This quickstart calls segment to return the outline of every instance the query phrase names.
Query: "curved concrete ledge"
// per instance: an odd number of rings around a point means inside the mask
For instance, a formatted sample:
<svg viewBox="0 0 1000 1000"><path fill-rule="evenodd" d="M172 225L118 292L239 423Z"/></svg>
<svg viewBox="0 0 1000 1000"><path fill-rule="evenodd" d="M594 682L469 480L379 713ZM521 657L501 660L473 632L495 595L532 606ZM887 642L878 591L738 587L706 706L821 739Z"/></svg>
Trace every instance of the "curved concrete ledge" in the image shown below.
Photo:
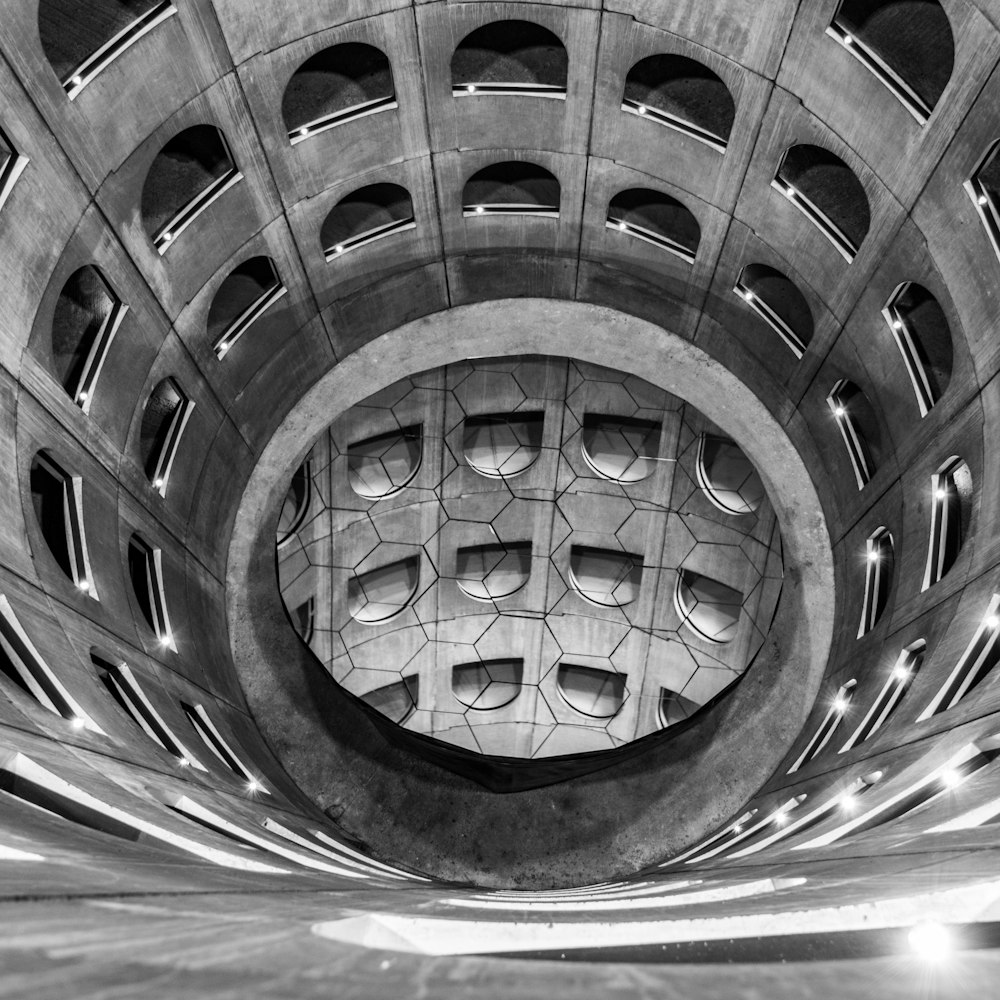
<svg viewBox="0 0 1000 1000"><path fill-rule="evenodd" d="M263 451L242 498L230 543L227 573L227 610L235 665L259 728L300 787L377 856L404 862L432 875L493 886L548 886L578 884L627 875L696 840L743 805L770 776L800 730L815 700L830 649L834 617L833 559L819 498L805 467L783 428L738 378L698 348L650 322L601 306L545 299L513 299L459 307L408 323L364 345L323 377L289 413ZM743 447L759 469L779 518L786 561L786 581L776 619L764 647L736 691L675 739L667 731L643 753L594 773L558 784L502 796L389 745L350 696L334 684L290 628L278 595L273 542L278 510L289 478L314 439L339 412L404 376L463 358L523 354L564 355L634 373L693 403Z"/></svg>

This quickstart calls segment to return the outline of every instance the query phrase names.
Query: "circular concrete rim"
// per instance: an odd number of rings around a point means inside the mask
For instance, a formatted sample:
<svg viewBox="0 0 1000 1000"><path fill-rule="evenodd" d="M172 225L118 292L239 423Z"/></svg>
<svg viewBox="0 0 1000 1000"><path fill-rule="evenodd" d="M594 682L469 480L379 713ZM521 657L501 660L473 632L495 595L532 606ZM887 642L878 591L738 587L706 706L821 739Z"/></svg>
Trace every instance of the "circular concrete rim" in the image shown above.
<svg viewBox="0 0 1000 1000"><path fill-rule="evenodd" d="M695 345L650 322L606 307L565 300L520 298L459 306L409 322L366 343L321 377L290 410L262 452L246 486L234 524L227 562L227 615L234 662L252 714L288 773L322 809L353 802L368 819L374 806L384 813L385 792L368 771L356 780L342 771L354 748L340 757L334 794L319 795L311 762L300 747L297 758L274 746L284 735L267 726L267 715L281 698L286 711L305 713L301 729L340 749L324 720L314 719L290 691L300 681L254 677L253 665L273 662L273 606L281 607L274 562L259 551L273 534L288 481L313 443L338 414L399 379L466 358L523 355L564 356L634 374L696 405L706 416L740 444L759 471L777 515L785 559L785 583L774 624L755 665L758 684L742 684L703 724L711 739L686 766L684 786L663 791L675 773L656 769L628 773L615 763L595 778L566 781L577 797L628 784L632 800L641 800L640 787L651 804L627 831L611 831L607 842L620 852L601 875L623 877L700 838L746 804L776 769L810 713L824 674L832 640L834 616L834 575L831 545L819 498L805 465L782 426L759 399L734 374ZM363 831L375 854L406 862L443 877L474 878L495 873L446 863L438 846L435 858L402 853L407 838L396 823L393 830ZM489 791L456 787L457 775L441 776L442 799L459 800L468 812L482 807L482 829L504 813L489 816ZM693 796L697 790L706 801L691 806L692 815L650 844L650 830L667 822L682 793ZM559 810L559 794L542 788L519 794L518 809ZM572 879L584 852L581 844L573 844L556 879ZM403 754L419 773L424 795L437 766L417 763ZM740 761L739 773L720 776L711 761ZM383 768L403 770L399 755L381 754L375 766ZM280 644L286 660L293 647L285 637ZM314 757L322 748L313 741L306 752ZM479 884L510 884L485 876ZM527 877L537 876L539 857L532 856L535 867ZM767 688L760 684L762 670L769 675ZM292 633L281 610L283 631ZM270 616L272 632L261 622ZM367 768L372 759L357 757Z"/></svg>

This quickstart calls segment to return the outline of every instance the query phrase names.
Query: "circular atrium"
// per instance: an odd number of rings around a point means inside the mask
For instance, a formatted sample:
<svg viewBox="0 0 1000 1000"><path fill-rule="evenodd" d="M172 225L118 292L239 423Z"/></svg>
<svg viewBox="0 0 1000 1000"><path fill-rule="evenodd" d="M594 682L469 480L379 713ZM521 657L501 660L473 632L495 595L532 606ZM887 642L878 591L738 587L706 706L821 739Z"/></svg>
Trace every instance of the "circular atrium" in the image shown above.
<svg viewBox="0 0 1000 1000"><path fill-rule="evenodd" d="M30 0L5 5L0 57L0 251L5 259L0 369L4 480L0 564L0 849L4 996L193 997L576 996L929 998L991 994L1000 956L1000 482L996 331L1000 325L1000 7L991 0L677 0L468 0Z"/></svg>

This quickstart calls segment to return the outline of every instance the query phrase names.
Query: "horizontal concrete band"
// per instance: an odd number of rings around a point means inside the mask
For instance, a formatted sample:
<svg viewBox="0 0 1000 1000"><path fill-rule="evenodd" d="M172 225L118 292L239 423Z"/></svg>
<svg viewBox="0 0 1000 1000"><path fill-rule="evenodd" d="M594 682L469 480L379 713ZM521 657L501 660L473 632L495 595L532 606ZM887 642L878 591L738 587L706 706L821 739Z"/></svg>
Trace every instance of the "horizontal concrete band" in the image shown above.
<svg viewBox="0 0 1000 1000"><path fill-rule="evenodd" d="M264 450L242 497L228 553L227 611L235 665L260 730L301 788L377 855L401 861L438 876L494 885L578 884L627 875L698 839L742 806L771 774L800 730L815 699L830 651L835 605L831 543L813 482L784 429L738 377L698 348L650 322L602 306L547 299L511 299L458 307L410 322L365 344L323 376L290 411ZM738 442L758 468L778 516L784 547L786 578L779 609L765 646L738 688L685 733L653 739L647 751L592 775L503 796L388 744L350 695L334 685L293 631L282 608L275 574L274 541L278 512L291 475L315 439L337 414L402 377L464 358L535 354L568 356L637 375L693 403Z"/></svg>

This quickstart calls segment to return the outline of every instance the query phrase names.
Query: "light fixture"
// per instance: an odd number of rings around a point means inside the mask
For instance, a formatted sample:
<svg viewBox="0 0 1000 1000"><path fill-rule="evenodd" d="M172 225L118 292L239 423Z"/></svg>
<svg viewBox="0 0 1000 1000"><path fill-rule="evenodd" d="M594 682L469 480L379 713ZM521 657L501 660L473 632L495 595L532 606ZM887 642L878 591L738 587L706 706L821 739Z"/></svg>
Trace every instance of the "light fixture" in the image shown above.
<svg viewBox="0 0 1000 1000"><path fill-rule="evenodd" d="M78 716L74 716L69 720L72 728L76 730L80 730L84 728L85 724L85 720Z"/></svg>
<svg viewBox="0 0 1000 1000"><path fill-rule="evenodd" d="M903 322L898 318L893 320L892 325L893 330L901 330L903 327Z"/></svg>
<svg viewBox="0 0 1000 1000"><path fill-rule="evenodd" d="M794 198L796 194L795 190L790 184L786 188L786 193L789 198Z"/></svg>
<svg viewBox="0 0 1000 1000"><path fill-rule="evenodd" d="M778 809L773 816L773 820L776 825L780 827L785 825L787 822L787 815L784 809Z"/></svg>
<svg viewBox="0 0 1000 1000"><path fill-rule="evenodd" d="M485 212L485 208L481 205L477 205L475 208L475 213L478 214L482 214Z"/></svg>
<svg viewBox="0 0 1000 1000"><path fill-rule="evenodd" d="M738 834L742 832L743 828L742 824L737 823L732 826L732 834Z"/></svg>
<svg viewBox="0 0 1000 1000"><path fill-rule="evenodd" d="M848 702L842 697L838 696L833 703L834 710L839 714L843 714L848 709Z"/></svg>
<svg viewBox="0 0 1000 1000"><path fill-rule="evenodd" d="M79 75L77 75L72 78L71 83L73 86L78 87L83 83L83 78Z"/></svg>
<svg viewBox="0 0 1000 1000"><path fill-rule="evenodd" d="M339 254L343 252L345 248L343 244L339 244L334 247L335 252Z"/></svg>
<svg viewBox="0 0 1000 1000"><path fill-rule="evenodd" d="M161 647L169 647L172 641L172 637L169 633L165 633L160 639L160 643Z"/></svg>
<svg viewBox="0 0 1000 1000"><path fill-rule="evenodd" d="M163 487L165 481L161 478L163 477L159 477L154 480L154 486L159 489Z"/></svg>
<svg viewBox="0 0 1000 1000"><path fill-rule="evenodd" d="M947 490L943 488L938 488L935 492L935 496L937 500L942 500L946 499L947 495Z"/></svg>
<svg viewBox="0 0 1000 1000"><path fill-rule="evenodd" d="M946 769L940 776L941 783L947 788L956 788L964 781L964 775L953 769Z"/></svg>
<svg viewBox="0 0 1000 1000"><path fill-rule="evenodd" d="M748 303L752 302L754 299L754 293L749 290L745 291L743 296Z"/></svg>
<svg viewBox="0 0 1000 1000"><path fill-rule="evenodd" d="M77 398L79 402L84 402L87 400L89 393L85 390L83 390L78 393Z"/></svg>
<svg viewBox="0 0 1000 1000"><path fill-rule="evenodd" d="M1000 627L1000 616L994 615L989 615L984 619L983 624L988 628L994 630Z"/></svg>
<svg viewBox="0 0 1000 1000"><path fill-rule="evenodd" d="M952 943L951 936L947 928L935 922L929 921L913 926L908 935L908 941L912 950L924 961L938 962L947 957L952 951Z"/></svg>
<svg viewBox="0 0 1000 1000"><path fill-rule="evenodd" d="M466 88L467 92L471 94L471 93L475 93L476 89L475 85L471 84L469 84Z"/></svg>
<svg viewBox="0 0 1000 1000"><path fill-rule="evenodd" d="M263 787L260 781L256 777L251 777L247 782L247 790L252 793L260 791Z"/></svg>
<svg viewBox="0 0 1000 1000"><path fill-rule="evenodd" d="M988 202L989 199L985 193L981 193L977 199L977 204L981 206L985 206Z"/></svg>
<svg viewBox="0 0 1000 1000"><path fill-rule="evenodd" d="M855 794L849 792L845 792L841 796L839 801L841 808L848 812L853 812L857 804Z"/></svg>
<svg viewBox="0 0 1000 1000"><path fill-rule="evenodd" d="M166 243L172 240L173 236L172 232L166 231L168 232L163 233L162 238L163 243Z"/></svg>
<svg viewBox="0 0 1000 1000"><path fill-rule="evenodd" d="M846 409L842 406L837 406L834 411L836 417L840 418L844 417L846 413Z"/></svg>
<svg viewBox="0 0 1000 1000"><path fill-rule="evenodd" d="M627 229L627 225L625 221L620 221L618 225L619 230L622 231L626 231Z"/></svg>
<svg viewBox="0 0 1000 1000"><path fill-rule="evenodd" d="M880 560L880 554L878 549L873 548L870 552L869 550L867 557L869 562L875 563Z"/></svg>
<svg viewBox="0 0 1000 1000"><path fill-rule="evenodd" d="M186 767L190 766L191 762L188 758L182 756L179 760L179 765L182 767Z"/></svg>
<svg viewBox="0 0 1000 1000"><path fill-rule="evenodd" d="M845 45L851 45L853 42L853 37L849 34L844 34L843 40Z"/></svg>
<svg viewBox="0 0 1000 1000"><path fill-rule="evenodd" d="M299 135L302 137L308 136L310 131L308 127L302 127L299 131Z"/></svg>
<svg viewBox="0 0 1000 1000"><path fill-rule="evenodd" d="M647 109L645 105L640 104L637 109L638 114L642 115L646 114Z"/></svg>
<svg viewBox="0 0 1000 1000"><path fill-rule="evenodd" d="M90 584L88 579L82 578L77 584L78 589L83 592L88 592L90 588Z"/></svg>
<svg viewBox="0 0 1000 1000"><path fill-rule="evenodd" d="M907 680L910 676L910 672L909 668L903 665L899 665L893 668L892 675L898 680Z"/></svg>

